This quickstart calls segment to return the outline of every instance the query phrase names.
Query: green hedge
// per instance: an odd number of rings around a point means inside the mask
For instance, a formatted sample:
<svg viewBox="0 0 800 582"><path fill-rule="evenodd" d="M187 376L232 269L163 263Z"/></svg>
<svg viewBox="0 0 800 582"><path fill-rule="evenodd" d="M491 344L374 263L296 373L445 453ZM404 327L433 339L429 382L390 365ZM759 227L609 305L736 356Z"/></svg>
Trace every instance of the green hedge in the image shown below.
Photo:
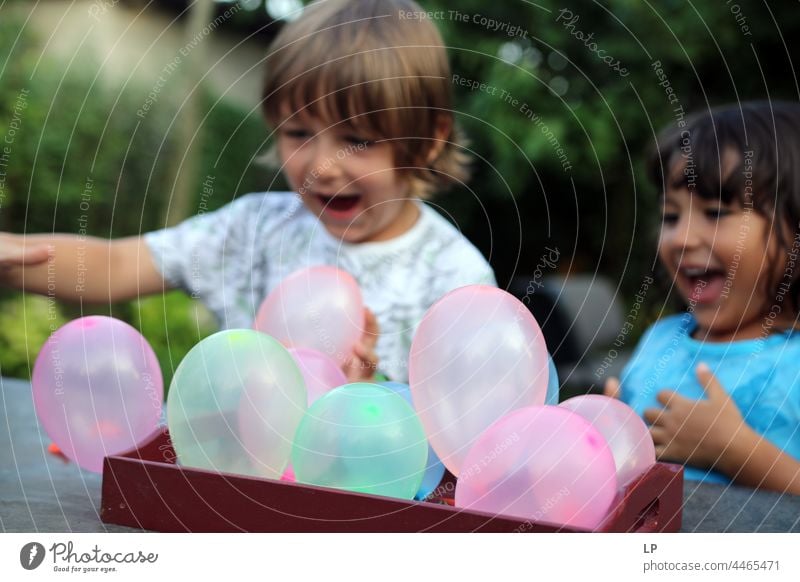
<svg viewBox="0 0 800 582"><path fill-rule="evenodd" d="M559 246L563 271L595 271L623 281L627 296L632 297L655 257L655 239L650 235L658 225L656 194L644 178L643 165L646 150L652 145L654 133L677 118L653 63L659 60L670 86L686 113L713 105L766 97L797 100L798 92L794 69L800 55L800 48L789 40L800 35L800 10L791 2L764 3L759 1L713 2L614 0L587 2L583 0L508 0L488 3L483 0L419 0L441 30L449 49L453 71L462 77L497 88L496 92L455 83L457 117L470 135L477 157L471 192L462 188L440 202L457 217L464 232L489 253L502 285L512 274L530 274L546 246ZM533 110L565 151L572 168L566 172L547 133L521 110L523 103ZM619 61L629 74L624 77L598 55ZM521 234L516 219L517 209L523 218ZM503 99L503 90L519 103Z"/></svg>
<svg viewBox="0 0 800 582"><path fill-rule="evenodd" d="M171 125L183 96L183 71L178 69L156 104L143 118L136 115L152 86L132 79L125 87L111 86L106 78L94 78L101 65L89 50L76 56L72 64L47 55L41 58L42 41L32 36L12 7L3 8L0 20L0 135L13 133L0 208L0 230L12 232L77 232L83 227L89 235L114 238L142 233L163 226L164 214L179 157L176 124ZM197 195L190 213L200 206L200 184L206 175L214 175L216 196L203 202L209 210L223 205L239 194L264 189L274 175L258 165L249 164L250 156L264 150L265 129L261 119L202 92L201 117L205 119L201 158L195 182ZM198 303L178 292L121 305L88 307L83 313L102 313L121 318L140 329L156 351L168 383L179 360L198 340L216 329L211 318ZM0 297L0 374L27 378L37 351L49 334L51 321L47 321L46 299L5 292ZM62 323L82 314L74 305L57 305L57 322ZM223 148L233 134L232 146Z"/></svg>

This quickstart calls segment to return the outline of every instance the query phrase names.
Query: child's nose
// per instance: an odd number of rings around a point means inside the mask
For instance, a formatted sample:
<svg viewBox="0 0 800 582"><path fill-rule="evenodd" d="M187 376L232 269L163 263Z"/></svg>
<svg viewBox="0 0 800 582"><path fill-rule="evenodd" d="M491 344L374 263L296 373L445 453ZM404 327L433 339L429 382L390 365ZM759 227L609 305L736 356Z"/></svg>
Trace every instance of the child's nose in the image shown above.
<svg viewBox="0 0 800 582"><path fill-rule="evenodd" d="M316 177L316 181L323 181L338 178L342 172L339 147L335 140L330 139L323 135L315 139L313 154L311 158L311 165L308 170L311 175Z"/></svg>
<svg viewBox="0 0 800 582"><path fill-rule="evenodd" d="M698 216L692 216L691 212L682 213L682 214L673 230L672 242L676 246L687 248L699 246L702 242L702 226Z"/></svg>

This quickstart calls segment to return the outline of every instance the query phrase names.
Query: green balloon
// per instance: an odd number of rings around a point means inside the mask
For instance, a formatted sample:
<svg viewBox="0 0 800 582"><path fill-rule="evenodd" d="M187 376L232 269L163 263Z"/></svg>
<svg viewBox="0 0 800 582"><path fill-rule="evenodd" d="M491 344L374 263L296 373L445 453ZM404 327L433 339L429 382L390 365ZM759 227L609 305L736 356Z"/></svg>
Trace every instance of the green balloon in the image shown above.
<svg viewBox="0 0 800 582"><path fill-rule="evenodd" d="M254 330L238 329L219 332L201 341L182 360L172 380L167 403L167 418L171 439L180 465L217 471L278 479L287 466L295 432L307 408L307 398L304 380L292 356L276 339Z"/></svg>
<svg viewBox="0 0 800 582"><path fill-rule="evenodd" d="M297 430L291 456L291 461L298 482L384 496L412 499L418 490L427 464L428 444L422 425L412 407L399 395L384 387L366 383L353 383L334 389L318 400L308 410Z"/></svg>

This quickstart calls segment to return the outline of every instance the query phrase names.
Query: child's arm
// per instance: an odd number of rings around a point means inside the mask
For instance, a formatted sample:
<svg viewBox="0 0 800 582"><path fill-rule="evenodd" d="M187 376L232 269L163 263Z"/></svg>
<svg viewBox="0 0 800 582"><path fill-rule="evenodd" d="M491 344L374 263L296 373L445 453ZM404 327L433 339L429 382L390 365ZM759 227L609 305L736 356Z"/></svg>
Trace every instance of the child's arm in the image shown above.
<svg viewBox="0 0 800 582"><path fill-rule="evenodd" d="M779 449L748 426L735 404L707 366L701 364L697 369L697 375L708 396L708 400L691 400L669 390L660 392L657 399L665 408L645 410L644 417L651 425L651 433L659 459L687 463L701 467L713 468L725 474L738 484L796 494L800 494L800 463Z"/></svg>
<svg viewBox="0 0 800 582"><path fill-rule="evenodd" d="M735 442L732 442L728 452L721 458L715 468L728 475L738 484L800 495L800 463L779 449L770 442L748 427Z"/></svg>
<svg viewBox="0 0 800 582"><path fill-rule="evenodd" d="M156 269L150 252L142 237L111 240L60 234L17 235L0 233L0 285L40 294L53 296L60 300L91 303L112 303L164 291L169 287Z"/></svg>

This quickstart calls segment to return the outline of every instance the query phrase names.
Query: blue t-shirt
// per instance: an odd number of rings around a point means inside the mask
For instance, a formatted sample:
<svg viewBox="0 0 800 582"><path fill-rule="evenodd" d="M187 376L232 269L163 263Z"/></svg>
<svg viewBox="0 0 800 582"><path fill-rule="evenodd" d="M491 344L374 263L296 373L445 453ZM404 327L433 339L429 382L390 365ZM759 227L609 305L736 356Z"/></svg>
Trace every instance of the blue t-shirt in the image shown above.
<svg viewBox="0 0 800 582"><path fill-rule="evenodd" d="M778 331L757 339L720 343L698 341L690 336L697 326L690 312L662 319L649 328L639 343L621 378L621 398L641 416L647 408L662 408L655 398L661 390L672 389L690 399L705 399L705 393L696 376L696 368L701 362L707 364L736 404L748 425L790 456L800 460L800 331ZM687 466L684 474L686 479L729 484L730 479L718 472Z"/></svg>

